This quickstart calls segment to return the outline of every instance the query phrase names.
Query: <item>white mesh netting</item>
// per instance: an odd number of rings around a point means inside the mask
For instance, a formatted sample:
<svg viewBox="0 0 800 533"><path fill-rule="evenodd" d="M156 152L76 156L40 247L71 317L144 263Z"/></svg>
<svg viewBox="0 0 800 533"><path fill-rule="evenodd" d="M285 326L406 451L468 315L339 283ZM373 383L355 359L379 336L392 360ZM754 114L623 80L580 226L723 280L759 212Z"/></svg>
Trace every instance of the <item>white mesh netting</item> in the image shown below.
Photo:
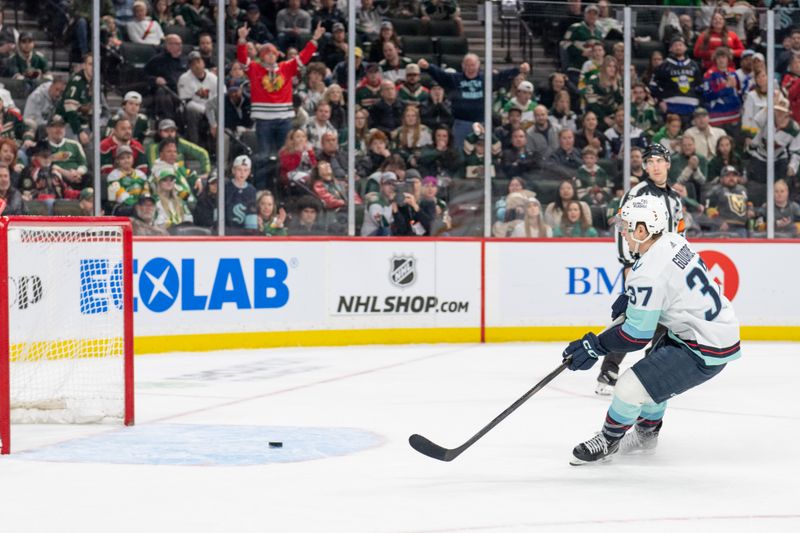
<svg viewBox="0 0 800 533"><path fill-rule="evenodd" d="M125 405L123 277L123 228L112 226L42 226L13 223L8 230L10 362L10 397L12 422L57 423L119 422L124 417Z"/></svg>

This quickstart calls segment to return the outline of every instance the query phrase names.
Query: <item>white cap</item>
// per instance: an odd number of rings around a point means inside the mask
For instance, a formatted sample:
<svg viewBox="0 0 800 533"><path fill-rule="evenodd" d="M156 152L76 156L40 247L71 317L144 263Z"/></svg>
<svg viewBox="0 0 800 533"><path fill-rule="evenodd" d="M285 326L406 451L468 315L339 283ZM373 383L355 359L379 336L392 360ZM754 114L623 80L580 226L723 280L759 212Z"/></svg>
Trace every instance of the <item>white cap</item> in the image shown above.
<svg viewBox="0 0 800 533"><path fill-rule="evenodd" d="M533 84L529 81L521 81L518 86L518 90L521 90L533 93L534 89Z"/></svg>
<svg viewBox="0 0 800 533"><path fill-rule="evenodd" d="M124 95L123 102L131 101L139 103L142 103L142 98L141 94L135 91L129 91Z"/></svg>
<svg viewBox="0 0 800 533"><path fill-rule="evenodd" d="M245 166L249 168L251 168L252 164L251 159L246 155L241 155L237 157L236 157L233 163L233 167L240 166Z"/></svg>

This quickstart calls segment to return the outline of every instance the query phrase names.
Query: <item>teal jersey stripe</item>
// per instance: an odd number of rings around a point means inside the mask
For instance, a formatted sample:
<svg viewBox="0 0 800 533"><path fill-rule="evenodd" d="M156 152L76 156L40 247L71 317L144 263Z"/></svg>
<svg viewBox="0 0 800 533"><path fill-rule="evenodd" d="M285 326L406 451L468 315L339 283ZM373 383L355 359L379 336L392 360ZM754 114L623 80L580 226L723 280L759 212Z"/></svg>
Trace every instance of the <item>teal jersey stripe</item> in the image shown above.
<svg viewBox="0 0 800 533"><path fill-rule="evenodd" d="M650 310L634 307L629 305L626 311L626 317L625 326L631 329L626 329L626 333L633 334L636 330L645 334L642 336L636 334L637 338L651 338L658 324L661 314L661 310Z"/></svg>
<svg viewBox="0 0 800 533"><path fill-rule="evenodd" d="M655 329L648 331L642 331L632 324L630 324L627 319L623 324L622 327L623 332L629 336L635 339L652 339L655 333Z"/></svg>
<svg viewBox="0 0 800 533"><path fill-rule="evenodd" d="M633 424L638 417L641 411L641 406L627 403L614 396L611 405L609 409L609 413L614 420L622 424Z"/></svg>

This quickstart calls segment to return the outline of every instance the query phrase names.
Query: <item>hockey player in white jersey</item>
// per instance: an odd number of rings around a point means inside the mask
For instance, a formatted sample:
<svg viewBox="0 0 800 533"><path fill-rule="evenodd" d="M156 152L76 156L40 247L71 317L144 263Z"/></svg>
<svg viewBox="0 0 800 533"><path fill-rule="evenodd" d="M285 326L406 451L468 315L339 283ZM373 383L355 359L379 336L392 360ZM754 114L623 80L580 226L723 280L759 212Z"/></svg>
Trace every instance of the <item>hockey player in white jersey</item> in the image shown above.
<svg viewBox="0 0 800 533"><path fill-rule="evenodd" d="M667 227L665 231L683 234L684 230L683 213L681 201L679 194L673 190L668 183L668 173L670 166L670 153L663 145L655 143L647 147L643 154L643 161L646 171L644 179L625 193L620 205L624 205L629 199L646 195L650 195L662 198L668 209ZM603 359L597 379L596 393L602 395L611 395L619 375L619 366L625 357L625 353L610 353ZM632 256L622 235L617 233L616 238L618 258L623 267L623 278L625 281L635 260ZM612 320L619 316L627 303L627 298L623 292L612 306ZM655 337L656 341L663 332L663 328L660 328Z"/></svg>
<svg viewBox="0 0 800 533"><path fill-rule="evenodd" d="M592 367L599 357L611 352L625 353L642 349L651 341L658 324L665 326L667 331L646 356L622 374L618 380L601 432L574 448L571 464L578 465L607 460L618 451L631 452L653 449L656 445L668 399L704 382L718 374L728 362L740 357L739 325L732 306L709 275L703 261L682 236L667 231L669 214L662 198L647 195L629 199L622 207L617 228L636 260L626 281L628 300L624 322L597 336L591 332L569 344L562 355L572 370L586 370Z"/></svg>

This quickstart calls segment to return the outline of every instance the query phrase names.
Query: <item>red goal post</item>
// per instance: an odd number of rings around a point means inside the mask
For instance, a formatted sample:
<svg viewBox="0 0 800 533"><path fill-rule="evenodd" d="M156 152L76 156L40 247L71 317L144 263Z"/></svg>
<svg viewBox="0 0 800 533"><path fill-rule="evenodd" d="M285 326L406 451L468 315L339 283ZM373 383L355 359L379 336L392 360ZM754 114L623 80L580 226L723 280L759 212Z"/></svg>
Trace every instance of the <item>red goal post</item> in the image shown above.
<svg viewBox="0 0 800 533"><path fill-rule="evenodd" d="M120 422L130 426L134 423L132 230L128 218L110 217L0 217L0 453L9 454L11 449L11 423L75 423Z"/></svg>

